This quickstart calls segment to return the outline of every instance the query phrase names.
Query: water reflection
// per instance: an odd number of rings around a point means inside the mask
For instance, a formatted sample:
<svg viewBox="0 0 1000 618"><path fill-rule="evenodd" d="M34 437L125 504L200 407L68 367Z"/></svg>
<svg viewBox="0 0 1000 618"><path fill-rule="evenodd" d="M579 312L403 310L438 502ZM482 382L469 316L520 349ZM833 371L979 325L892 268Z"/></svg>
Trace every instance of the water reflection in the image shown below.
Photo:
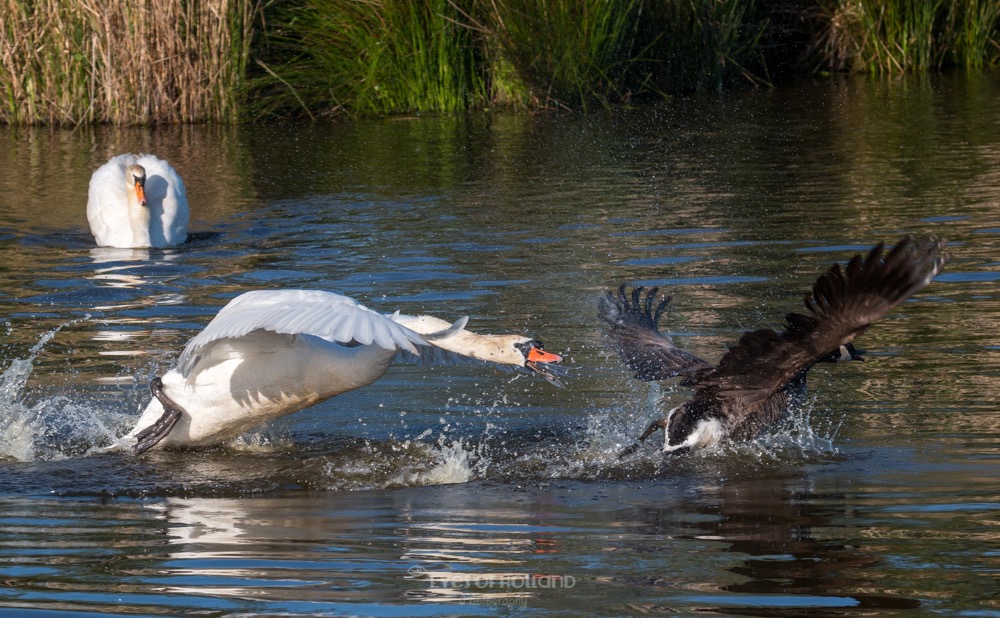
<svg viewBox="0 0 1000 618"><path fill-rule="evenodd" d="M74 134L43 129L3 129L0 146L0 319L3 327L0 411L0 554L1 602L31 609L177 614L503 614L520 607L542 614L722 613L729 614L989 613L993 608L1000 424L992 396L1000 373L996 279L1000 241L1000 81L942 75L931 80L832 80L624 111L613 117L492 116L278 126L96 129ZM397 366L380 383L296 415L228 448L130 458L92 452L126 430L149 398L148 385L228 299L251 288L321 288L348 294L379 310L469 316L481 330L537 334L574 368L565 390L501 375ZM949 269L918 298L864 334L868 363L814 370L811 407L799 426L750 447L681 462L663 459L652 446L627 462L615 457L662 407L687 396L683 389L650 389L633 381L603 343L593 307L601 291L624 281L663 285L675 299L666 320L684 347L714 362L745 328L777 325L824 268L859 249L909 232L940 234L954 250ZM193 231L211 234L173 251L117 254L94 250L85 219L86 188L93 168L129 149L168 155L188 184Z"/></svg>
<svg viewBox="0 0 1000 618"><path fill-rule="evenodd" d="M151 284L164 277L164 273L170 265L180 259L180 253L172 250L129 249L100 247L90 248L90 256L94 266L93 273L86 278L98 283L102 287L136 290L142 286ZM184 294L167 294L157 300L157 304L181 304L186 301ZM131 305L95 305L93 309L99 311L112 311L126 308Z"/></svg>
<svg viewBox="0 0 1000 618"><path fill-rule="evenodd" d="M821 616L853 615L859 611L908 610L922 605L919 600L885 589L870 578L881 569L883 557L874 549L848 541L857 536L850 496L818 495L799 478L772 479L735 478L701 487L698 499L662 507L641 506L635 514L634 528L640 539L667 539L662 549L647 541L630 543L632 553L643 555L662 552L687 555L697 567L682 571L674 570L626 577L631 584L658 590L691 611L745 615L800 616L804 611ZM723 574L690 552L724 552L731 557L722 561ZM636 611L655 613L662 607L656 603L629 605Z"/></svg>

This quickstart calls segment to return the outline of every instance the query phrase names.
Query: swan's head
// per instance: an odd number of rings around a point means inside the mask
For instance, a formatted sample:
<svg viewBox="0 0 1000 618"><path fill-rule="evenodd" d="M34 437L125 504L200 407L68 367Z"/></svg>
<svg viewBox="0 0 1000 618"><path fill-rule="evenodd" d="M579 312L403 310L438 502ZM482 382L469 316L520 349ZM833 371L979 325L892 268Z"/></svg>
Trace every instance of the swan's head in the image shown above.
<svg viewBox="0 0 1000 618"><path fill-rule="evenodd" d="M533 373L542 377L557 386L563 386L549 365L561 363L562 359L560 355L544 351L542 342L536 339L521 338L513 344L514 349L523 357L522 366Z"/></svg>
<svg viewBox="0 0 1000 618"><path fill-rule="evenodd" d="M134 191L138 204L144 207L148 204L145 194L146 171L143 166L136 164L132 164L127 167L126 172L126 182L130 190Z"/></svg>

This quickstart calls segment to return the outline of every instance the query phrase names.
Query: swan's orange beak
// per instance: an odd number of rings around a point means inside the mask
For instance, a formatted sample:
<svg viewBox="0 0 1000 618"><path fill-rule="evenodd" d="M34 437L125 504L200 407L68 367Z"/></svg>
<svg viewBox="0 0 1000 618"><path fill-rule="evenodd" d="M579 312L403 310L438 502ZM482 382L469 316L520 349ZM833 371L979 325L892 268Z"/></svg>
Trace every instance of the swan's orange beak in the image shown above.
<svg viewBox="0 0 1000 618"><path fill-rule="evenodd" d="M140 205L145 207L147 205L147 201L144 190L144 183L143 179L139 178L135 178L134 187L138 202Z"/></svg>
<svg viewBox="0 0 1000 618"><path fill-rule="evenodd" d="M558 363L563 360L561 356L556 354L547 352L539 348L533 348L529 352L527 359L528 362L541 363Z"/></svg>
<svg viewBox="0 0 1000 618"><path fill-rule="evenodd" d="M536 341L532 343L525 362L525 367L535 374L544 378L557 387L563 387L562 383L554 372L555 368L548 366L560 363L563 359L562 356L552 353L547 352L536 346L541 343Z"/></svg>

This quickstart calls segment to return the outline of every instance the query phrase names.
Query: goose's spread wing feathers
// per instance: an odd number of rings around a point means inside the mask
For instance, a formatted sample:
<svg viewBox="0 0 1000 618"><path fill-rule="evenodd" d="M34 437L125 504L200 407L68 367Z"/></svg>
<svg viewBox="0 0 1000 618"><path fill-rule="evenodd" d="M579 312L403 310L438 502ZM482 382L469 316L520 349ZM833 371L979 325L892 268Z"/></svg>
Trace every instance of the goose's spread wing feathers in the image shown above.
<svg viewBox="0 0 1000 618"><path fill-rule="evenodd" d="M262 290L244 293L230 301L200 333L190 340L178 360L177 370L188 378L198 365L212 355L211 347L220 340L242 338L255 331L262 330L285 335L309 334L336 343L374 344L389 350L400 350L418 355L417 346L428 346L427 341L419 334L345 296L319 290L286 290L276 291Z"/></svg>
<svg viewBox="0 0 1000 618"><path fill-rule="evenodd" d="M791 313L786 316L786 325L782 332L764 329L744 333L737 344L722 358L717 368L703 380L691 403L695 407L717 408L738 400L746 407L765 405L792 380L840 345L850 342L873 322L883 317L929 283L947 261L943 241L931 237L918 239L906 237L887 253L882 243L875 247L864 257L857 255L843 268L837 264L819 278L804 301L809 314Z"/></svg>
<svg viewBox="0 0 1000 618"><path fill-rule="evenodd" d="M633 371L637 379L647 381L668 379L680 375L692 380L698 374L713 368L710 364L696 356L674 346L669 337L660 332L658 324L671 299L666 295L654 306L659 288L650 288L643 301L642 294L644 288L640 286L633 288L630 295L626 293L626 286L621 286L616 292L609 292L600 299L598 309L600 319L608 324L607 334L623 363Z"/></svg>

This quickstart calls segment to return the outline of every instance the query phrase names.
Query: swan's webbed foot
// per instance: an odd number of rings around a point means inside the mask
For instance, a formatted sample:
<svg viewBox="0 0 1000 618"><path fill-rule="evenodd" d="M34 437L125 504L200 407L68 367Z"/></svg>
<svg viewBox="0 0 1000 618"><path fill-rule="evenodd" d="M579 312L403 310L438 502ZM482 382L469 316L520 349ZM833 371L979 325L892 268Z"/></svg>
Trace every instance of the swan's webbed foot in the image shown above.
<svg viewBox="0 0 1000 618"><path fill-rule="evenodd" d="M635 443L628 447L622 450L617 459L622 459L635 453L649 436L661 429L666 429L669 421L669 416L653 421Z"/></svg>
<svg viewBox="0 0 1000 618"><path fill-rule="evenodd" d="M152 425L139 432L135 437L137 441L132 453L134 455L139 455L157 444L169 434L183 414L183 409L170 399L164 392L161 378L155 377L150 383L151 392L160 402L165 411L158 420Z"/></svg>

